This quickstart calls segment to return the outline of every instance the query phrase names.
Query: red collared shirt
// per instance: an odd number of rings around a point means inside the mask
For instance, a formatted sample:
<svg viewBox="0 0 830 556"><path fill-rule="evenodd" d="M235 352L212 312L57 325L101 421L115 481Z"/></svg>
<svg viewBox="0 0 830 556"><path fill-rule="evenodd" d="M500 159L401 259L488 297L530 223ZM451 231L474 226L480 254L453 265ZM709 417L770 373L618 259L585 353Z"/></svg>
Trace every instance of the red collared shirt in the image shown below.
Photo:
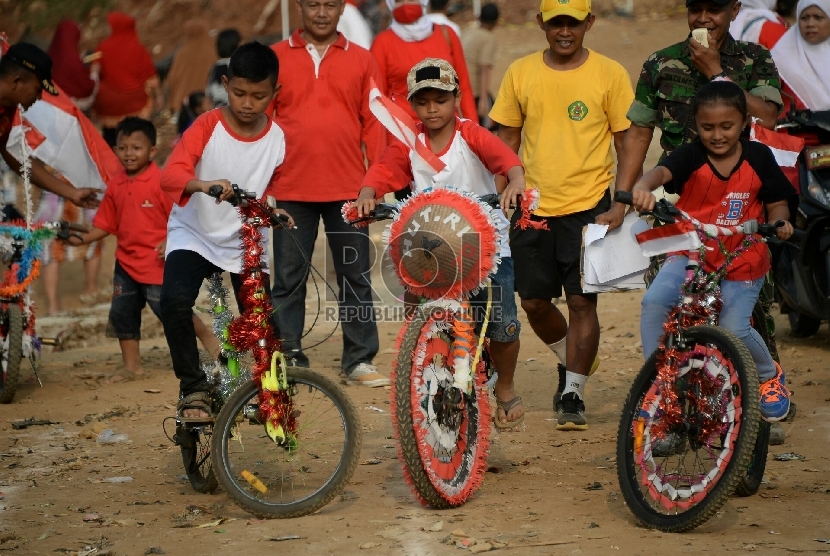
<svg viewBox="0 0 830 556"><path fill-rule="evenodd" d="M166 239L168 218L174 203L161 189L161 170L153 162L145 170L136 176L130 177L124 171L109 182L100 206L93 220L93 225L117 237L116 258L127 273L137 282L143 284L162 285L164 261L154 249Z"/></svg>
<svg viewBox="0 0 830 556"><path fill-rule="evenodd" d="M366 50L350 42L341 34L321 58L313 45L308 44L301 38L302 30L296 30L289 39L271 46L279 58L281 88L272 106L274 117L285 133L286 155L275 190L277 201L324 202L356 199L366 168L362 147L365 143L365 155L370 165L379 158L386 141L385 130L369 110L369 95L372 79L380 86L381 76L372 55Z"/></svg>

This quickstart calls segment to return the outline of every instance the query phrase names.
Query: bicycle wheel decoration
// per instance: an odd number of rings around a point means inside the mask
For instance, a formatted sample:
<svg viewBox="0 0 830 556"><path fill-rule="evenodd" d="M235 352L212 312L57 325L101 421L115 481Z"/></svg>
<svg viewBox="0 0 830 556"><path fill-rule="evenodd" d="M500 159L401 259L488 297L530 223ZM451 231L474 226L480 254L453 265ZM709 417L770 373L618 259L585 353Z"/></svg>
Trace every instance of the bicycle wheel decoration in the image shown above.
<svg viewBox="0 0 830 556"><path fill-rule="evenodd" d="M500 242L492 208L471 194L452 188L426 189L411 196L400 204L400 212L384 233L384 240L388 247L394 270L404 287L414 294L430 299L459 299L480 289L491 273L496 271L499 263Z"/></svg>
<svg viewBox="0 0 830 556"><path fill-rule="evenodd" d="M402 330L397 343L398 357L392 373L393 392L392 403L393 427L397 434L399 457L403 463L405 479L421 502L437 508L453 507L463 504L480 486L484 478L489 441L491 412L486 383L485 363L480 356L481 345L477 346L468 304L453 302L441 307L424 305Z"/></svg>
<svg viewBox="0 0 830 556"><path fill-rule="evenodd" d="M239 352L252 351L254 362L252 373L253 379L259 388L259 398L260 419L266 426L267 433L277 443L288 443L296 432L295 412L284 382L276 377L276 361L272 360L272 354L279 351L280 344L268 323L273 308L265 288L262 270L250 271L246 269L261 269L263 252L262 234L255 223L257 215L250 207L240 207L239 210L243 216L240 234L242 242L243 272L239 296L245 309L244 313L228 327L228 337L230 342Z"/></svg>
<svg viewBox="0 0 830 556"><path fill-rule="evenodd" d="M684 531L696 527L710 518L726 501L742 478L751 457L758 429L759 409L757 377L749 351L733 334L714 326L703 325L685 330L677 345L657 352L650 357L636 379L625 405L618 435L618 475L624 498L634 514L647 525L666 531Z"/></svg>
<svg viewBox="0 0 830 556"><path fill-rule="evenodd" d="M217 365L217 362L208 356L204 362L200 361L202 369L210 386L215 393L214 397L218 396L220 402L224 402L238 386L252 379L250 368L240 363L242 355L229 341L228 327L234 318L228 304L229 291L224 285L220 274L216 273L208 279L208 296L211 302L212 312L212 329L221 346L221 353L227 364Z"/></svg>

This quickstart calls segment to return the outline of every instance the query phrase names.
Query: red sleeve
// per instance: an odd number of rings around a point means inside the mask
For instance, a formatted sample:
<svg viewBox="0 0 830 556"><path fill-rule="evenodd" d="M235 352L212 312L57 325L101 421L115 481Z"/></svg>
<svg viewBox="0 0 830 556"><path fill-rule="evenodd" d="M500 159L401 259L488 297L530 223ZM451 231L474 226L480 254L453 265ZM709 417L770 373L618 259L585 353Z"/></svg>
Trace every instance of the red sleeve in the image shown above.
<svg viewBox="0 0 830 556"><path fill-rule="evenodd" d="M381 32L375 39L370 47L370 51L374 58L377 66L380 77L378 81L378 85L382 94L387 95L389 90L388 77L388 67L386 53L386 47L385 32Z"/></svg>
<svg viewBox="0 0 830 556"><path fill-rule="evenodd" d="M461 95L461 113L464 118L468 119L477 124L479 122L476 102L473 94L469 75L465 59L463 53L463 47L458 37L451 28L447 28L452 46L452 64L455 69L459 79L459 84Z"/></svg>
<svg viewBox="0 0 830 556"><path fill-rule="evenodd" d="M91 224L96 228L98 228L112 235L117 234L117 226L118 218L116 212L114 198L113 198L116 193L116 189L122 185L115 183L109 183L104 193L104 196Z"/></svg>
<svg viewBox="0 0 830 556"><path fill-rule="evenodd" d="M363 127L362 136L362 140L364 144L369 165L370 167L379 160L384 149L386 147L387 137L386 131L382 125L371 112L369 105L369 95L372 85L373 80L379 88L382 87L381 83L383 79L376 63L373 57L369 57L362 94L361 119Z"/></svg>
<svg viewBox="0 0 830 556"><path fill-rule="evenodd" d="M522 166L521 160L517 154L495 135L484 128L470 121L461 121L459 128L462 137L473 152L482 162L489 172L495 175L507 176L507 172L513 167Z"/></svg>
<svg viewBox="0 0 830 556"><path fill-rule="evenodd" d="M161 178L161 188L172 200L176 205L185 206L191 196L185 192L186 183L196 178L195 167L202 155L205 147L211 136L219 117L218 108L201 115L185 132L169 157Z"/></svg>
<svg viewBox="0 0 830 556"><path fill-rule="evenodd" d="M396 139L385 148L378 162L371 166L363 180L362 187L372 187L376 193L376 198L380 198L387 193L394 192L404 188L412 182L413 177L408 148L401 142Z"/></svg>
<svg viewBox="0 0 830 556"><path fill-rule="evenodd" d="M768 21L762 25L758 43L770 50L773 48L778 41L787 31L787 27L779 23Z"/></svg>

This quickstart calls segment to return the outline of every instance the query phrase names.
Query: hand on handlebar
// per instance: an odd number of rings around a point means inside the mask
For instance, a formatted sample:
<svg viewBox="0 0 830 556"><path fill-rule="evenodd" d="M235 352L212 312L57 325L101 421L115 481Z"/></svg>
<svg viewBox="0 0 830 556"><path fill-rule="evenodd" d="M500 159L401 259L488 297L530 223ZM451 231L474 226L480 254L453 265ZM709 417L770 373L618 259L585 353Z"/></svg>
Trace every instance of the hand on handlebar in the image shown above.
<svg viewBox="0 0 830 556"><path fill-rule="evenodd" d="M781 226L777 227L776 232L777 238L783 241L790 239L794 232L794 228L790 222L785 220Z"/></svg>
<svg viewBox="0 0 830 556"><path fill-rule="evenodd" d="M272 209L273 213L279 216L282 228L287 229L292 229L295 227L295 223L293 219L284 209L276 208Z"/></svg>
<svg viewBox="0 0 830 556"><path fill-rule="evenodd" d="M201 190L206 194L216 197L216 205L228 199L234 195L232 184L228 180L224 180L206 181L202 182L202 186ZM211 195L210 189L215 186L218 186L222 188L221 194L217 195Z"/></svg>
<svg viewBox="0 0 830 556"><path fill-rule="evenodd" d="M360 191L358 197L355 202L354 205L357 210L359 218L369 217L377 204L375 197L376 193L371 187L363 187Z"/></svg>
<svg viewBox="0 0 830 556"><path fill-rule="evenodd" d="M640 213L649 212L655 209L654 208L656 203L656 198L650 189L637 183L633 187L631 192L632 196L632 206Z"/></svg>
<svg viewBox="0 0 830 556"><path fill-rule="evenodd" d="M506 213L512 207L520 206L521 200L525 193L526 187L524 176L520 176L515 178L509 182L504 191L501 193L499 203L502 210Z"/></svg>

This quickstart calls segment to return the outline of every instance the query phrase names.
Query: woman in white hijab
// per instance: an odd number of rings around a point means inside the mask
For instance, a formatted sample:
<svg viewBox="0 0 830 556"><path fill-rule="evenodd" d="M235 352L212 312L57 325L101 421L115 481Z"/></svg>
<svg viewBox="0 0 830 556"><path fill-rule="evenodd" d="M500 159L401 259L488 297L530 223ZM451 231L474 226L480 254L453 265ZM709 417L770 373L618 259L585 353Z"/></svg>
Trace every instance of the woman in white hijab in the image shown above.
<svg viewBox="0 0 830 556"><path fill-rule="evenodd" d="M785 20L774 11L777 0L741 0L741 7L737 16L730 26L730 33L735 40L757 43L771 49L786 31L788 26Z"/></svg>
<svg viewBox="0 0 830 556"><path fill-rule="evenodd" d="M370 50L376 59L383 80L379 85L383 92L414 118L417 118L407 98L407 76L411 68L425 58L439 58L449 61L456 71L459 81L461 116L478 123L477 110L461 43L457 35L444 25L434 25L427 15L427 7L429 0L385 0L394 20L388 29L377 34Z"/></svg>
<svg viewBox="0 0 830 556"><path fill-rule="evenodd" d="M783 91L791 95L795 98L797 108L818 111L830 110L830 0L800 0L797 5L797 23L779 41L771 52L783 83Z"/></svg>

